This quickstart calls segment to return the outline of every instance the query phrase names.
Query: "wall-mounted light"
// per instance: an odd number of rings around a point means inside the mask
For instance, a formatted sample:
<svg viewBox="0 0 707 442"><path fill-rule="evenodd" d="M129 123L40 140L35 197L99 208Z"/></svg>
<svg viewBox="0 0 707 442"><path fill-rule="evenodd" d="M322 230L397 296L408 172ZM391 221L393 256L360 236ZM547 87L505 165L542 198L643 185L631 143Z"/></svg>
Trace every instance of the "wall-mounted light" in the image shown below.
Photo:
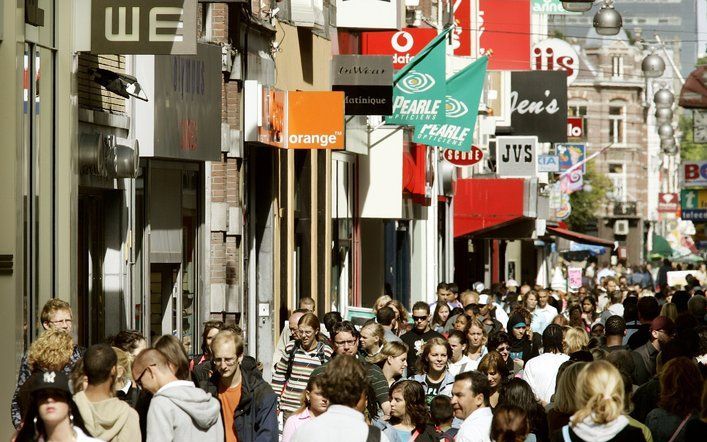
<svg viewBox="0 0 707 442"><path fill-rule="evenodd" d="M90 78L105 88L109 91L125 98L133 97L147 102L148 98L138 81L136 77L126 74L119 73L100 68L91 68L89 71Z"/></svg>

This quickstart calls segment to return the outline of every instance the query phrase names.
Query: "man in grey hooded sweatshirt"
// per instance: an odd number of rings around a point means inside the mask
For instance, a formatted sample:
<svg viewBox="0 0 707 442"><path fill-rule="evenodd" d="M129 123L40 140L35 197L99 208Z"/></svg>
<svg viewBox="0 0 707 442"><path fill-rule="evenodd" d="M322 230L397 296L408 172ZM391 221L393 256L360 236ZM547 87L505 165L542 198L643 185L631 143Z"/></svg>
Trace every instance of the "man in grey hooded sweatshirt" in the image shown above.
<svg viewBox="0 0 707 442"><path fill-rule="evenodd" d="M190 382L178 380L166 357L157 349L147 349L140 353L133 363L132 370L133 378L139 386L153 394L147 417L146 441L178 441L221 442L225 439L219 401Z"/></svg>

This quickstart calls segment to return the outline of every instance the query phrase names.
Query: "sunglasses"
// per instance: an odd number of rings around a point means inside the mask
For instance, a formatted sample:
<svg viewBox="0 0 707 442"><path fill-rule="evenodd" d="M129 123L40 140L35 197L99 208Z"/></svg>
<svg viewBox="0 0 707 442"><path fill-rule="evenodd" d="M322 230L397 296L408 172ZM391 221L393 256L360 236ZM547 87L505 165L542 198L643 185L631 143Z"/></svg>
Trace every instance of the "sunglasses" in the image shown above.
<svg viewBox="0 0 707 442"><path fill-rule="evenodd" d="M141 388L143 388L141 381L142 378L150 367L154 367L158 365L156 364L153 364L146 366L144 370L141 373L135 380L136 384Z"/></svg>
<svg viewBox="0 0 707 442"><path fill-rule="evenodd" d="M412 316L413 320L416 321L423 321L427 319L429 317L425 316Z"/></svg>

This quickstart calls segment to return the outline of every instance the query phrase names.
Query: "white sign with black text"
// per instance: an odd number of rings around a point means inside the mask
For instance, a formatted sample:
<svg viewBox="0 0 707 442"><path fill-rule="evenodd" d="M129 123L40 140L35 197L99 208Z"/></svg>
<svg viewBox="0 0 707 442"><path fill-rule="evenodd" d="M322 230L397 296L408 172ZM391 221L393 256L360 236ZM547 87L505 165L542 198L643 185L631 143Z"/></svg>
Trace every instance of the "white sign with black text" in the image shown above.
<svg viewBox="0 0 707 442"><path fill-rule="evenodd" d="M499 177L512 177L533 178L537 176L537 144L538 140L536 136L500 136L496 138L496 172Z"/></svg>

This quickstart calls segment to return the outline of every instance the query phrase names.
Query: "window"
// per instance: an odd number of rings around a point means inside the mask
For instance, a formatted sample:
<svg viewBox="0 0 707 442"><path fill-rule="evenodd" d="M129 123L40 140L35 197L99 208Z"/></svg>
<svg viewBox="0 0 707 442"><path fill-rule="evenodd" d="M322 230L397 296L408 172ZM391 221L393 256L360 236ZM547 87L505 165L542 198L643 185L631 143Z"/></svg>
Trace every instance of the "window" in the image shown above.
<svg viewBox="0 0 707 442"><path fill-rule="evenodd" d="M622 56L613 56L612 59L612 78L623 78L624 66L624 61Z"/></svg>
<svg viewBox="0 0 707 442"><path fill-rule="evenodd" d="M625 134L626 117L625 112L625 106L621 105L609 105L609 142L615 144L622 145L626 143Z"/></svg>
<svg viewBox="0 0 707 442"><path fill-rule="evenodd" d="M625 202L627 197L626 186L627 177L625 165L622 163L608 163L608 172L607 177L611 180L613 189L606 195L611 199L617 202Z"/></svg>
<svg viewBox="0 0 707 442"><path fill-rule="evenodd" d="M568 108L568 117L580 117L585 118L587 115L587 106L583 104L570 104Z"/></svg>

